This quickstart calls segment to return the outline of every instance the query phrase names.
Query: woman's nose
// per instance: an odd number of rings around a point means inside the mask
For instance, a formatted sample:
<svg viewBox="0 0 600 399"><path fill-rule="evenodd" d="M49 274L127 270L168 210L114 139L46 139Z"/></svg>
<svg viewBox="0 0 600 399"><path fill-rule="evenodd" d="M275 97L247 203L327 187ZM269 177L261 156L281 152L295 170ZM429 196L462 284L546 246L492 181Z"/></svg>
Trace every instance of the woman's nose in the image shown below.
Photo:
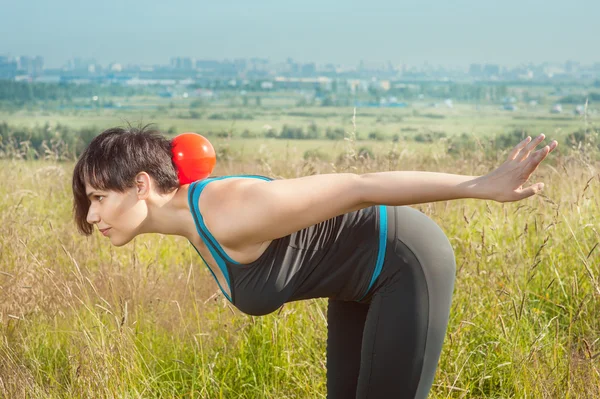
<svg viewBox="0 0 600 399"><path fill-rule="evenodd" d="M87 214L86 220L89 224L93 224L99 222L100 219L97 213L94 208L95 207L90 206L90 207Z"/></svg>

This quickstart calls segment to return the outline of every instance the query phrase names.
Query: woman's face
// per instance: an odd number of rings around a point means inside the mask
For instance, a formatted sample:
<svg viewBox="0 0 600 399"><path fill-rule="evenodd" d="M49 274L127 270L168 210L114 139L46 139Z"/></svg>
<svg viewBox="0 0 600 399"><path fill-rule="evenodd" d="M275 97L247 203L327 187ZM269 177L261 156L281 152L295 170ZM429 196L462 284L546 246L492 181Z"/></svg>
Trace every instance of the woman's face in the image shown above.
<svg viewBox="0 0 600 399"><path fill-rule="evenodd" d="M141 226L147 215L147 209L145 201L139 198L136 187L131 188L122 193L114 191L97 190L86 183L86 193L91 201L86 220L91 224L96 224L101 233L109 238L112 244L116 246L121 246L126 244L132 240L139 232Z"/></svg>

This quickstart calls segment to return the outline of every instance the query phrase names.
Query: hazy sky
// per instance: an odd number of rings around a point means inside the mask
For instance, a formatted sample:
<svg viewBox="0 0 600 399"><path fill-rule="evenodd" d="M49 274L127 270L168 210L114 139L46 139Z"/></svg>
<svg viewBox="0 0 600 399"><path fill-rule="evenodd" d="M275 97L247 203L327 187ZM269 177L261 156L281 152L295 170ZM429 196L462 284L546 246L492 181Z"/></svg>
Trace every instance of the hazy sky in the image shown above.
<svg viewBox="0 0 600 399"><path fill-rule="evenodd" d="M0 0L0 54L43 56L47 67L58 67L74 56L92 57L102 64L111 62L149 64L168 64L171 57L178 55L209 59L261 57L280 62L290 56L299 61L329 62L356 65L359 61L422 64L467 65L472 62L489 62L509 65L531 62L576 60L585 63L600 62L600 0L535 0L368 0L364 1L288 0L199 0L193 1L143 0Z"/></svg>

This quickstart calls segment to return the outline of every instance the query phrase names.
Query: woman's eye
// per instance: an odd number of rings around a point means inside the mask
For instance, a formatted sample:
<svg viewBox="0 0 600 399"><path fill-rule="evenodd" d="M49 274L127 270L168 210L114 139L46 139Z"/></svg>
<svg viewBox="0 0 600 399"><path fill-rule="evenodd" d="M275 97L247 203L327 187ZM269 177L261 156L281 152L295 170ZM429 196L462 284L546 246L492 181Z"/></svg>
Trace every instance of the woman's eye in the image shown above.
<svg viewBox="0 0 600 399"><path fill-rule="evenodd" d="M100 202L101 202L104 197L105 196L98 195L96 196L95 196L99 203Z"/></svg>

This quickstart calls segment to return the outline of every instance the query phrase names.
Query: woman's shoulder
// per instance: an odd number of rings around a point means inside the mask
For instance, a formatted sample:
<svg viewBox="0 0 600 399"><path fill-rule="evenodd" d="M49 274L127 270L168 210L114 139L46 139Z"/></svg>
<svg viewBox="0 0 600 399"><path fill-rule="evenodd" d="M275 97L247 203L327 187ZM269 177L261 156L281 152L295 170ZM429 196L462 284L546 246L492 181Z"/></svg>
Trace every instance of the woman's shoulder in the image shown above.
<svg viewBox="0 0 600 399"><path fill-rule="evenodd" d="M256 175L228 175L208 178L190 186L192 191L190 198L193 206L201 215L204 223L221 246L237 250L244 247L243 253L250 246L255 249L257 242L248 243L236 238L237 225L241 223L246 216L245 212L239 210L245 209L247 199L245 194L249 186L263 183L272 179ZM257 178L243 178L251 176Z"/></svg>
<svg viewBox="0 0 600 399"><path fill-rule="evenodd" d="M192 197L198 202L202 202L202 208L219 208L219 205L226 197L229 201L239 194L241 202L243 200L242 196L244 187L261 182L275 180L261 175L252 175L241 174L237 175L231 175L211 176L205 179L194 182L189 186L192 193Z"/></svg>
<svg viewBox="0 0 600 399"><path fill-rule="evenodd" d="M234 178L240 178L257 179L266 180L270 181L275 179L267 176L256 174L232 174L230 175L210 176L205 180L220 180Z"/></svg>
<svg viewBox="0 0 600 399"><path fill-rule="evenodd" d="M203 191L219 191L217 187L222 187L225 189L228 187L236 186L240 184L244 185L251 182L268 181L276 180L267 176L257 175L252 175L241 174L237 175L232 175L210 176L204 179L193 182L190 185L190 189L197 193L198 198ZM206 187L210 185L210 189Z"/></svg>

